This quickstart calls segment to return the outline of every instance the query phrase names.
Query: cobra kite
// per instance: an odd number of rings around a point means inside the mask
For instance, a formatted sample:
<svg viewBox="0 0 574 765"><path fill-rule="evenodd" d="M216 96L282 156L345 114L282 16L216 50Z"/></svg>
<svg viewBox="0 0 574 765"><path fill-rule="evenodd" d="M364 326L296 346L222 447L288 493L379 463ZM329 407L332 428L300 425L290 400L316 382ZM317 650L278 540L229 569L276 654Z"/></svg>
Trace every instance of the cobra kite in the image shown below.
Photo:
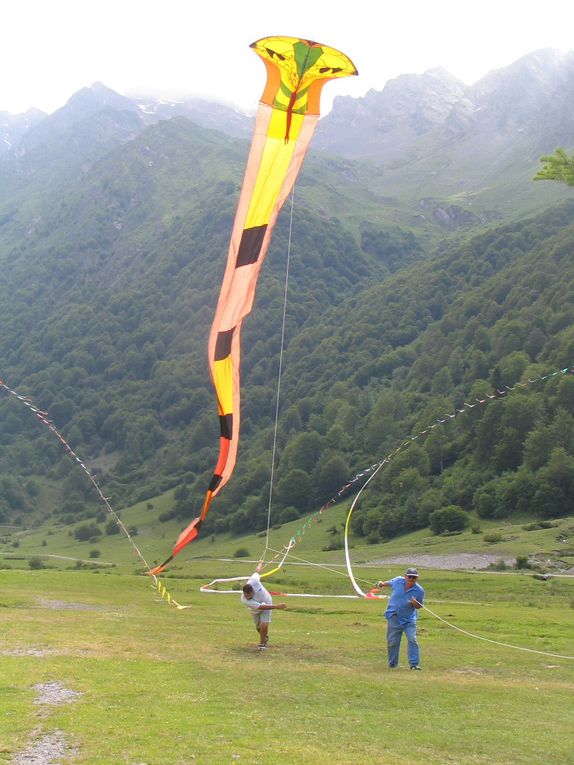
<svg viewBox="0 0 574 765"><path fill-rule="evenodd" d="M236 461L240 420L240 336L242 320L252 309L258 276L267 252L275 223L282 205L292 189L320 115L320 95L324 84L329 80L358 74L353 62L338 50L312 41L290 37L265 37L250 46L264 62L267 70L267 79L256 117L254 133L231 237L226 268L208 344L210 372L217 396L220 427L219 458L206 494L201 513L182 531L169 558L151 573L158 573L189 543L196 538L214 497L219 493L231 476Z"/></svg>

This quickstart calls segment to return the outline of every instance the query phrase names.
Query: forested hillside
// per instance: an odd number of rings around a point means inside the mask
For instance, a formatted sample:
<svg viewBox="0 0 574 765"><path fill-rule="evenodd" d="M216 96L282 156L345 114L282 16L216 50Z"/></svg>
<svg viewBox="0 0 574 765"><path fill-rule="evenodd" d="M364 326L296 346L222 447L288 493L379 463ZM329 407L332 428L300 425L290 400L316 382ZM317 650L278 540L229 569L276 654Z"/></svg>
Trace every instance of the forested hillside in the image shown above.
<svg viewBox="0 0 574 765"><path fill-rule="evenodd" d="M320 506L354 475L463 404L497 390L509 394L457 417L394 456L371 491L354 530L374 541L430 524L438 532L468 525L471 511L485 518L517 514L545 518L568 513L574 496L574 380L568 373L508 393L515 384L571 366L574 342L574 205L571 201L510 223L477 220L452 226L410 215L413 173L408 173L404 203L398 180L391 199L368 184L380 170L316 154L309 157L295 193L291 225L289 203L279 221L251 315L242 332L242 430L237 471L209 514L205 530L242 532L266 526L287 258L290 271L273 496L273 522L283 523ZM207 367L206 350L248 144L180 118L158 122L127 137L129 115L93 123L67 165L59 143L46 164L38 153L5 163L0 172L13 183L0 200L0 378L42 407L98 477L117 509L175 488L174 508L157 520L192 517L200 506L217 457L218 419ZM100 517L92 489L54 437L11 397L0 395L0 522L37 523L50 511L66 522ZM541 190L540 211L548 207L545 184L532 184Z"/></svg>
<svg viewBox="0 0 574 765"><path fill-rule="evenodd" d="M33 396L72 443L113 471L112 487L117 501L150 495L212 467L217 427L205 351L238 194L246 145L200 128L183 119L159 123L127 145L110 152L77 180L73 175L59 196L43 198L34 215L22 207L6 222L2 262L0 351L3 379ZM310 318L358 286L393 271L403 249L406 262L423 256L413 234L395 231L386 248L371 254L343 224L319 207L307 208L303 187L295 213L298 240L293 244L288 326L292 335ZM278 225L267 269L257 297L258 315L245 327L243 365L246 375L258 363L252 400L261 397L259 386L270 386L263 398L273 399L285 278L288 219ZM20 433L27 413L14 411L11 402L3 401L3 473L51 471L58 462L58 444L50 445L50 436L33 429ZM28 498L4 502L4 514L30 504ZM9 247L20 231L19 244Z"/></svg>

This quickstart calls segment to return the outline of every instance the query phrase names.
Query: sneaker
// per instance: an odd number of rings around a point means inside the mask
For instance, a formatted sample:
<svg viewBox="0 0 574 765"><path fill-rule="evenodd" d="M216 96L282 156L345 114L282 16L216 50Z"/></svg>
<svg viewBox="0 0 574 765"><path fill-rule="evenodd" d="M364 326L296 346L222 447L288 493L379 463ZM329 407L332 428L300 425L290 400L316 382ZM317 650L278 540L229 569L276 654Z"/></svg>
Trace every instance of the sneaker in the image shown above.
<svg viewBox="0 0 574 765"><path fill-rule="evenodd" d="M263 650L267 649L267 644L265 643L263 643L258 645L258 650Z"/></svg>
<svg viewBox="0 0 574 765"><path fill-rule="evenodd" d="M411 665L410 668L410 670L422 670L422 667L418 665Z"/></svg>

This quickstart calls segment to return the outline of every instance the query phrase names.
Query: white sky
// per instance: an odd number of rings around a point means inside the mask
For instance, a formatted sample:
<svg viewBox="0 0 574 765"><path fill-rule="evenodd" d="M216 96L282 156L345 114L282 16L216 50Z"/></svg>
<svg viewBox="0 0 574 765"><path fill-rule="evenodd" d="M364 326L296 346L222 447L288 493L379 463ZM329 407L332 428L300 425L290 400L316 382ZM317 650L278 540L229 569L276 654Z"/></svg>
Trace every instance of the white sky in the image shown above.
<svg viewBox="0 0 574 765"><path fill-rule="evenodd" d="M354 61L360 76L326 84L322 112L328 111L335 95L363 96L371 88L381 91L386 81L403 73L420 73L439 65L469 85L493 69L509 65L524 54L549 46L564 51L574 50L574 0L545 0L537 3L515 0L347 0L99 0L8 0L0 6L0 110L18 114L33 106L50 113L64 104L74 92L98 80L121 94L173 97L196 95L255 109L265 81L264 65L247 46L263 36L283 34L311 39L340 49Z"/></svg>

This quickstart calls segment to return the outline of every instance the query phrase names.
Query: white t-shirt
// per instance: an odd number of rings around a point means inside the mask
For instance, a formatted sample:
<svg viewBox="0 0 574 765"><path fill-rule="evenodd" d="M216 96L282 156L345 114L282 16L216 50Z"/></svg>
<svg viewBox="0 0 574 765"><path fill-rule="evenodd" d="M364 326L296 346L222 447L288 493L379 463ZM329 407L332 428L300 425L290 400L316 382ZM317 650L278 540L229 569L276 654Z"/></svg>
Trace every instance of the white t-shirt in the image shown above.
<svg viewBox="0 0 574 765"><path fill-rule="evenodd" d="M241 595L241 603L252 610L256 612L261 604L272 605L272 598L270 594L261 583L260 576L256 571L247 581L247 584L250 584L253 588L253 597L249 599L244 596L244 594Z"/></svg>

